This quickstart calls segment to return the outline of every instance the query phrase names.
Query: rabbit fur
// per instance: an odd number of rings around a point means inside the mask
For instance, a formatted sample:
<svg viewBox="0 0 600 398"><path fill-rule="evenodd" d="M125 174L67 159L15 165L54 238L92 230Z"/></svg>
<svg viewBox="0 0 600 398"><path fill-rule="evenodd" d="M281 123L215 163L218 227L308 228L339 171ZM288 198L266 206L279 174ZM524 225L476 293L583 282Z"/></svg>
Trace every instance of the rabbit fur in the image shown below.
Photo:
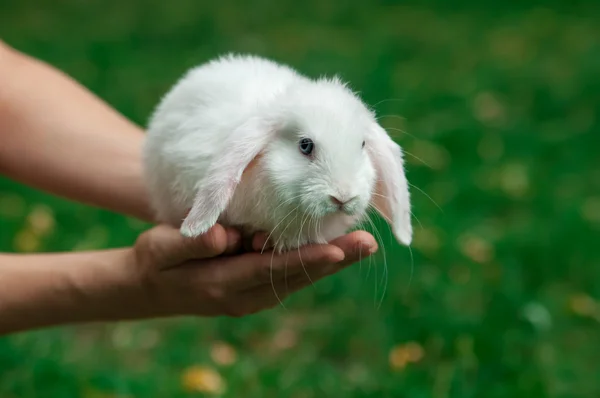
<svg viewBox="0 0 600 398"><path fill-rule="evenodd" d="M326 243L346 233L365 217L370 205L389 223L398 242L409 246L412 239L408 183L405 176L402 150L377 122L375 115L338 77L310 79L290 67L258 56L227 54L189 70L160 101L150 119L144 146L144 175L152 206L159 221L178 227L184 236L194 237L207 232L215 223L240 228L246 236L259 231L266 232L274 249L280 252L296 248L309 243ZM313 148L310 154L302 153L309 147Z"/></svg>

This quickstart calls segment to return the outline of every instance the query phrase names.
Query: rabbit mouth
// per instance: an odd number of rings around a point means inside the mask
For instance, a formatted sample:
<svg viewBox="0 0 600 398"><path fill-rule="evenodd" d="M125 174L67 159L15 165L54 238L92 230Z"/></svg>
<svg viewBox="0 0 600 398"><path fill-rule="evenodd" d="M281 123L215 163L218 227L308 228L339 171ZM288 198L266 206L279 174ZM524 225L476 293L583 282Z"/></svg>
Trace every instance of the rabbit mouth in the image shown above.
<svg viewBox="0 0 600 398"><path fill-rule="evenodd" d="M338 207L330 212L330 214L335 215L342 215L353 216L357 214L357 211L353 209L350 209L346 207Z"/></svg>
<svg viewBox="0 0 600 398"><path fill-rule="evenodd" d="M355 203L340 204L336 204L328 208L328 214L339 215L355 216L362 212L359 204L355 202Z"/></svg>

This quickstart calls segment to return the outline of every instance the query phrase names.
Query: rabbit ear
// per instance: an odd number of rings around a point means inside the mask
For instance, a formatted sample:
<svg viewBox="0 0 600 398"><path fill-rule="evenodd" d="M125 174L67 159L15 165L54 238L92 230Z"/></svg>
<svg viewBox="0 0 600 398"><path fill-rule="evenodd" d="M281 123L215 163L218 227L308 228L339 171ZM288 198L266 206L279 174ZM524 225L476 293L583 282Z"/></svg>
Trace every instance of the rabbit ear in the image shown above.
<svg viewBox="0 0 600 398"><path fill-rule="evenodd" d="M399 145L395 143L381 126L376 123L367 138L366 146L376 170L377 178L375 193L372 198L372 203L376 209L391 226L396 239L407 246L411 244L413 232L411 223L410 198L407 180L405 176L403 154Z"/></svg>
<svg viewBox="0 0 600 398"><path fill-rule="evenodd" d="M254 117L236 129L229 137L228 142L224 143L222 153L215 156L215 162L208 171L204 179L199 186L191 209L181 225L180 231L183 236L194 237L203 234L216 224L220 215L224 211L232 197L245 169L264 148L271 139L272 130L264 121Z"/></svg>

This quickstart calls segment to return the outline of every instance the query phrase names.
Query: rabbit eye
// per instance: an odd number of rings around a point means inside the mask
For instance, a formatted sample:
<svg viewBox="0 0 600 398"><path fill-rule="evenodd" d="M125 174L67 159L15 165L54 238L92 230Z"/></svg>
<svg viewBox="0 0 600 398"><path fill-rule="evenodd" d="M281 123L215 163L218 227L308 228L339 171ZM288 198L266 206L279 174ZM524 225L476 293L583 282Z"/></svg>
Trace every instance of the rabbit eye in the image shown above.
<svg viewBox="0 0 600 398"><path fill-rule="evenodd" d="M314 144L312 140L308 138L304 138L300 140L299 144L299 148L301 152L305 155L311 155L314 149Z"/></svg>
<svg viewBox="0 0 600 398"><path fill-rule="evenodd" d="M365 146L365 141L363 141L362 144L362 148L366 147Z"/></svg>

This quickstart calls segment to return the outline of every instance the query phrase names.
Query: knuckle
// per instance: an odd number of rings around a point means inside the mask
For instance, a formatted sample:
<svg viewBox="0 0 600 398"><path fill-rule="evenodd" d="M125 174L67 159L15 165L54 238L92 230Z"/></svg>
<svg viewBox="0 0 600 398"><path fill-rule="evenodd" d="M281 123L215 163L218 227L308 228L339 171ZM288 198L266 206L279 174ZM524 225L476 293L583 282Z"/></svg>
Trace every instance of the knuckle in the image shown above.
<svg viewBox="0 0 600 398"><path fill-rule="evenodd" d="M154 257L158 256L161 252L160 245L159 241L157 239L153 239L148 237L145 241L145 244L146 250L149 256Z"/></svg>
<svg viewBox="0 0 600 398"><path fill-rule="evenodd" d="M140 236L141 241L147 252L154 254L161 252L161 242L163 242L163 239L161 239L163 236L160 230L151 230L146 232Z"/></svg>

